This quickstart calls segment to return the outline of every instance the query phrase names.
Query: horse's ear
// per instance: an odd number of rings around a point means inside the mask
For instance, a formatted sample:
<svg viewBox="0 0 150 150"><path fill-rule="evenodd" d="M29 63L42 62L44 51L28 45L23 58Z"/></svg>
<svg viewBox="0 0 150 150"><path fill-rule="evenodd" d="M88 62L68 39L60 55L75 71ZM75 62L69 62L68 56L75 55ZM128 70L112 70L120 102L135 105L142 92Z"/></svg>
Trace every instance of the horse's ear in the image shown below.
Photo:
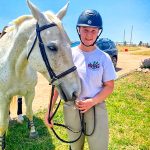
<svg viewBox="0 0 150 150"><path fill-rule="evenodd" d="M56 15L60 20L65 16L69 5L69 1Z"/></svg>
<svg viewBox="0 0 150 150"><path fill-rule="evenodd" d="M34 18L39 22L39 21L44 19L46 17L42 14L44 13L41 13L39 9L32 3L28 0L27 1L27 3L29 7Z"/></svg>

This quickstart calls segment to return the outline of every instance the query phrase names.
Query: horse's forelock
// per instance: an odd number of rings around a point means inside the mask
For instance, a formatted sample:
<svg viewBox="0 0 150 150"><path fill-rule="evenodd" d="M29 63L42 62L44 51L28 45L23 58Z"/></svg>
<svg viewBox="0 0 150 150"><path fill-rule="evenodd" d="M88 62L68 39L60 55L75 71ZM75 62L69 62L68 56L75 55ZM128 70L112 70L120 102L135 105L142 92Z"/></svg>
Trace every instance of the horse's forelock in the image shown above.
<svg viewBox="0 0 150 150"><path fill-rule="evenodd" d="M64 34L61 35L65 35L64 36L67 40L68 41L71 43L69 38L64 30L63 26L62 25L61 21L55 14L50 11L47 11L43 14L45 14L47 18L56 24L57 24L58 29Z"/></svg>
<svg viewBox="0 0 150 150"><path fill-rule="evenodd" d="M61 30L63 30L63 28L60 20L55 14L50 11L47 11L44 13L48 19L56 24L57 24L58 28Z"/></svg>

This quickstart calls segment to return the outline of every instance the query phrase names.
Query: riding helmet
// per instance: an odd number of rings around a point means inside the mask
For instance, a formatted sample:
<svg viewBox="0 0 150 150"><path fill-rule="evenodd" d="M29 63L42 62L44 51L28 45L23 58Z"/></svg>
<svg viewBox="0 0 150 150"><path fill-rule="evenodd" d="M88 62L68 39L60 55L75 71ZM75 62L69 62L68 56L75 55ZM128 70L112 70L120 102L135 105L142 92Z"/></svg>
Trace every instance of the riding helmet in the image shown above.
<svg viewBox="0 0 150 150"><path fill-rule="evenodd" d="M103 29L102 20L102 18L100 14L95 10L89 9L84 11L83 11L79 17L77 23L77 27L84 26L95 27L101 29Z"/></svg>

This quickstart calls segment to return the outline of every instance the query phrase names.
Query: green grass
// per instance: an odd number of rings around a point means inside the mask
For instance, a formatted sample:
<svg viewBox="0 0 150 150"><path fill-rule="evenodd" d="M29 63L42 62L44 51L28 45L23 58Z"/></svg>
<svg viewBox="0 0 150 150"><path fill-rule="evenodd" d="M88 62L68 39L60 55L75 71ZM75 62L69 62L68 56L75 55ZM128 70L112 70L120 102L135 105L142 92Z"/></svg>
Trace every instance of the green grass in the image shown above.
<svg viewBox="0 0 150 150"><path fill-rule="evenodd" d="M150 72L149 74L139 73L136 72L116 82L116 89L113 94L114 95L111 95L107 101L107 105L109 113L110 135L110 142L109 149L112 150L149 150L150 148L150 138L149 140L150 134L150 100Z"/></svg>
<svg viewBox="0 0 150 150"><path fill-rule="evenodd" d="M126 77L116 81L115 86L116 87L114 92L107 100L107 105L109 117L110 135L109 150L150 150L150 101L149 103L150 97L150 73L136 72ZM39 133L39 139L28 139L29 133L27 129L27 118L23 125L18 124L15 122L11 123L9 128L7 132L6 141L7 143L6 150L63 150L67 150L69 149L67 144L61 143L45 125L43 119L44 118L45 110L43 110L36 113L34 119L36 128ZM58 122L63 122L62 105L55 118ZM56 128L56 130L63 138L67 138L66 132L61 128ZM88 150L87 142L84 150Z"/></svg>

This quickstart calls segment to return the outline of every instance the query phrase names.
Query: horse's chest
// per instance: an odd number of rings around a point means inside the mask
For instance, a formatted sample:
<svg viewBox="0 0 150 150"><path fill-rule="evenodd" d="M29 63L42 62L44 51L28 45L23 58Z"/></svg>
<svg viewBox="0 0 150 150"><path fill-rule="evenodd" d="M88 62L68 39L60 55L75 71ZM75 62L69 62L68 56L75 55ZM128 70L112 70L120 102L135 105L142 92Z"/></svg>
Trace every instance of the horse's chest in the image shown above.
<svg viewBox="0 0 150 150"><path fill-rule="evenodd" d="M36 82L37 81L28 80L27 78L21 79L14 76L13 80L9 85L6 90L6 95L12 96L15 95L21 95L25 96L28 92L33 90L35 88Z"/></svg>

